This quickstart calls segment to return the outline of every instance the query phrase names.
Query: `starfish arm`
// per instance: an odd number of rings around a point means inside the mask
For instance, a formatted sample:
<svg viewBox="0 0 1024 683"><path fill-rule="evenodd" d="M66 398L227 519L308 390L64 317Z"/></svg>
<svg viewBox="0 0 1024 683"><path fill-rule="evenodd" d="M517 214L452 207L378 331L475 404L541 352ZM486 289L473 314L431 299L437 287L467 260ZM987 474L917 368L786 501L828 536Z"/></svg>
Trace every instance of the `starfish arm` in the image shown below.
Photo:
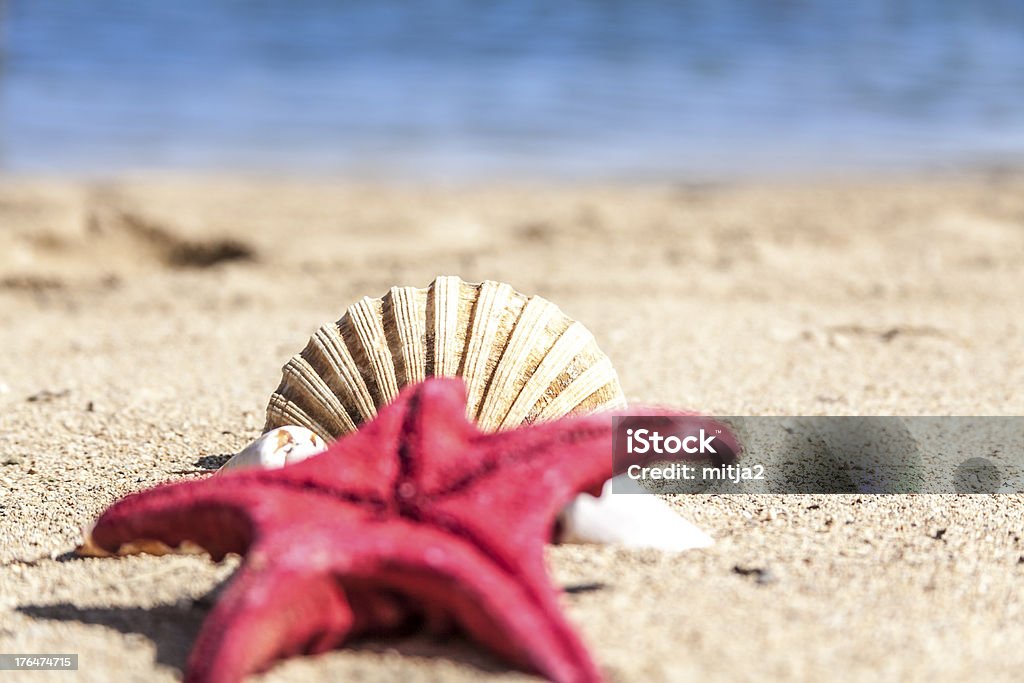
<svg viewBox="0 0 1024 683"><path fill-rule="evenodd" d="M559 512L580 492L590 492L597 496L608 479L625 469L626 464L613 457L613 415L609 413L570 418L495 434L477 436L468 452L473 452L477 461L460 477L445 475L446 484L430 492L440 519L451 517L489 537L500 538L510 553L538 534L549 536ZM639 426L659 425L668 420L693 420L695 424L713 424L710 419L657 408L635 408L635 424ZM516 519L518 523L500 533L509 519ZM502 485L488 485L489 479Z"/></svg>
<svg viewBox="0 0 1024 683"><path fill-rule="evenodd" d="M248 549L266 529L303 522L309 502L309 492L304 489L296 490L269 477L270 472L253 472L164 485L131 495L114 504L101 515L91 530L87 543L114 554L125 544L155 541L174 549L187 541L207 550L213 559L219 560L229 553L245 554ZM350 504L324 495L319 502L323 509L328 509L340 519L356 513Z"/></svg>
<svg viewBox="0 0 1024 683"><path fill-rule="evenodd" d="M600 680L600 674L575 631L562 616L558 596L544 573L526 572L522 565L543 565L541 544L536 542L522 549L522 555L511 565L491 556L470 540L451 535L450 530L409 522L394 522L361 528L331 529L331 569L342 585L373 586L377 589L407 595L425 616L450 615L468 636L515 664L562 683L586 683Z"/></svg>
<svg viewBox="0 0 1024 683"><path fill-rule="evenodd" d="M353 628L354 618L343 591L329 574L291 571L262 561L254 550L245 567L238 572L205 621L189 657L185 679L186 683L237 683L250 674L265 670L277 659L299 654L323 652L339 645Z"/></svg>
<svg viewBox="0 0 1024 683"><path fill-rule="evenodd" d="M536 586L548 580L542 554L524 553L524 549L531 549L538 539L551 538L557 517L568 503L581 492L598 491L617 469L612 453L612 416L607 414L567 419L477 438L489 446L477 450L480 465L433 496L431 506L423 512L425 520L468 538L486 548L488 555L516 567L525 585ZM646 416L635 420L635 426L660 427L665 420L680 420L686 429L706 422L710 419L657 409L644 408L633 411Z"/></svg>

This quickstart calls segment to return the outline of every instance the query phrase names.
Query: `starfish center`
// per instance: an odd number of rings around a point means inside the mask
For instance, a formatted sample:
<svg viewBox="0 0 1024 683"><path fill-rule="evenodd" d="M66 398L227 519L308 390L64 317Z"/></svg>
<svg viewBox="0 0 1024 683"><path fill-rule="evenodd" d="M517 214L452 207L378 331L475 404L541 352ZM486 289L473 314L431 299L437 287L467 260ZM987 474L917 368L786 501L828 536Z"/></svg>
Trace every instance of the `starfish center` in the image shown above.
<svg viewBox="0 0 1024 683"><path fill-rule="evenodd" d="M408 481L404 481L398 485L397 493L400 498L406 501L410 501L417 496L417 488L414 482Z"/></svg>

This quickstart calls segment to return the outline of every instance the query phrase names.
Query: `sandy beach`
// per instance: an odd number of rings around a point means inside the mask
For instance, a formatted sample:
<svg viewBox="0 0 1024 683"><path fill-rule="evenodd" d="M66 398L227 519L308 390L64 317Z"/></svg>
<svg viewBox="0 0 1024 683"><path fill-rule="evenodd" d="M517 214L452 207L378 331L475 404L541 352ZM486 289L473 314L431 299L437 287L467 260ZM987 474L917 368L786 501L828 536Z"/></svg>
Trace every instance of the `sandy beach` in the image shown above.
<svg viewBox="0 0 1024 683"><path fill-rule="evenodd" d="M87 181L7 178L0 187L0 652L78 652L79 673L43 672L0 680L176 681L216 588L238 564L185 556L80 559L70 556L84 526L118 497L164 481L202 477L258 435L282 365L321 323L338 318L350 303L398 284L424 286L439 274L507 281L523 292L541 294L587 325L614 362L628 398L724 415L1021 415L1024 407L1024 174L981 172L966 175L727 185L361 185L344 182L190 176ZM691 496L673 499L682 514L717 538L715 547L679 555L591 546L551 546L549 570L559 585L599 584L599 589L565 595L565 607L610 681L882 680L921 681L1018 680L1024 666L1024 496ZM459 681L528 679L470 644L415 638L360 642L320 657L288 659L260 681L352 680Z"/></svg>

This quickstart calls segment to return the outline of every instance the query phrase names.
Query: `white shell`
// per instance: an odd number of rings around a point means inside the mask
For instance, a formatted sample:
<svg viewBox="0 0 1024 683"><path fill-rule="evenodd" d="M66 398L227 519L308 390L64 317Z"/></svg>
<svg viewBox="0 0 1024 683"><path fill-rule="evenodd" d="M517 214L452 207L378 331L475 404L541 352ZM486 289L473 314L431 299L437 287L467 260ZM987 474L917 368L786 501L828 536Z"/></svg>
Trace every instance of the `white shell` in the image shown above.
<svg viewBox="0 0 1024 683"><path fill-rule="evenodd" d="M619 493L612 494L612 479L605 483L600 498L582 493L562 511L560 542L572 543L612 544L632 548L649 548L675 552L708 547L714 543L711 537L675 512L664 500L651 493L623 493L618 487L636 483L626 477L616 478L615 486Z"/></svg>
<svg viewBox="0 0 1024 683"><path fill-rule="evenodd" d="M299 426L285 426L266 433L257 439L223 465L219 471L255 467L274 469L298 462L324 451L327 447L326 441L307 429Z"/></svg>
<svg viewBox="0 0 1024 683"><path fill-rule="evenodd" d="M460 376L467 382L468 400L467 413L485 432L568 415L626 406L611 360L600 351L591 333L546 299L520 294L509 285L488 280L476 285L451 276L441 276L426 288L396 287L381 299L365 298L350 307L338 322L325 324L312 337L303 351L284 366L282 380L269 402L265 431L289 424L302 425L328 441L355 430L359 424L374 417L378 409L392 400L402 387L430 376Z"/></svg>

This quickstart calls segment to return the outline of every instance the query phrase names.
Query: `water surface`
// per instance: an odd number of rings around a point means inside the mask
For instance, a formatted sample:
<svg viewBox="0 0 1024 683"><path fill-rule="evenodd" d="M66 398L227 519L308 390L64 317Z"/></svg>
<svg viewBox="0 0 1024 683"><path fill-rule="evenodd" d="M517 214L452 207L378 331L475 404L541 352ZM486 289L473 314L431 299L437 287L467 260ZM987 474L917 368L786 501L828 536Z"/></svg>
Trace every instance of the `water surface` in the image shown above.
<svg viewBox="0 0 1024 683"><path fill-rule="evenodd" d="M145 3L129 0L8 0L4 17L4 63L0 78L0 171L102 173L142 169L231 169L436 177L526 176L651 177L856 169L896 170L975 164L1016 164L1024 160L1024 3L1016 1L759 1L755 0L495 2L447 0L355 2L203 0Z"/></svg>

